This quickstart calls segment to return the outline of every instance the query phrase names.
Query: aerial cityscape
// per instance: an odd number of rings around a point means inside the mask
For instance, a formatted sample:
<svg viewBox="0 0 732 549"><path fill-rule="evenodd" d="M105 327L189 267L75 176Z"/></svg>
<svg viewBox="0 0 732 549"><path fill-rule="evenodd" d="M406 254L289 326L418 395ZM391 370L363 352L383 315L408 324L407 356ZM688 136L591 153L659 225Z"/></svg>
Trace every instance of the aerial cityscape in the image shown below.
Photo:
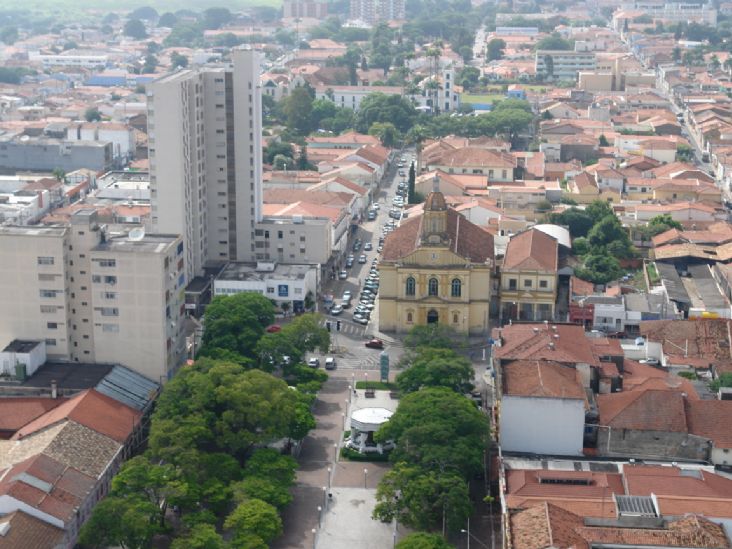
<svg viewBox="0 0 732 549"><path fill-rule="evenodd" d="M732 549L732 1L703 0L28 0L0 4L0 549Z"/></svg>

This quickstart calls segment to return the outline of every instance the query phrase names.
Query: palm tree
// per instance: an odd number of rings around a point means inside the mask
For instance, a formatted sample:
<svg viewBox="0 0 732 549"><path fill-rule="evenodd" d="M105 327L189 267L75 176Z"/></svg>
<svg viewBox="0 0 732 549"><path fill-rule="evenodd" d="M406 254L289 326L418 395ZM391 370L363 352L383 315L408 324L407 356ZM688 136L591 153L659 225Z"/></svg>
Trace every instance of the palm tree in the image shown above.
<svg viewBox="0 0 732 549"><path fill-rule="evenodd" d="M407 142L416 146L416 152L417 160L416 173L421 174L421 155L422 143L427 139L428 135L427 129L423 126L417 124L410 129L406 136L406 140Z"/></svg>

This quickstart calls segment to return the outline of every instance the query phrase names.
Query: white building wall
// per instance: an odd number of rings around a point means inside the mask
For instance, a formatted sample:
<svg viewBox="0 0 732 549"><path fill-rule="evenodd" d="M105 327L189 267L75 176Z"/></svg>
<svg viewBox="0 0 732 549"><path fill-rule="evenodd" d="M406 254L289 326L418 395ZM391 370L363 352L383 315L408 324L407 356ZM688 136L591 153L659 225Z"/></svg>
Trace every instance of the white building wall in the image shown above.
<svg viewBox="0 0 732 549"><path fill-rule="evenodd" d="M553 455L582 455L585 412L583 400L574 399L519 397L504 395L501 401L500 418L500 444L503 451L516 452L524 452Z"/></svg>

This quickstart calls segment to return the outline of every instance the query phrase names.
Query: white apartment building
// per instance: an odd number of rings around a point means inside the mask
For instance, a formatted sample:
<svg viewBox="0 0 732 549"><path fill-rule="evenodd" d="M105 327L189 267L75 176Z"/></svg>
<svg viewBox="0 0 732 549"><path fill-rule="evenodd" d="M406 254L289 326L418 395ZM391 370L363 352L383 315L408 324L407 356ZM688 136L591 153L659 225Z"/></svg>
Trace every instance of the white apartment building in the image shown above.
<svg viewBox="0 0 732 549"><path fill-rule="evenodd" d="M81 210L74 214L69 225L42 227L0 226L0 297L0 348L17 339L44 341L49 359L87 363L100 362L121 364L157 382L163 382L171 377L185 357L185 340L182 328L183 313L183 292L186 282L183 242L179 236L163 235L145 235L140 231L118 236L110 235L104 225L99 224L95 210Z"/></svg>
<svg viewBox="0 0 732 549"><path fill-rule="evenodd" d="M363 100L373 93L382 93L386 95L403 95L403 88L396 86L321 86L316 88L316 99L323 99L332 101L337 107L347 108L358 111Z"/></svg>
<svg viewBox="0 0 732 549"><path fill-rule="evenodd" d="M108 55L76 54L67 52L62 54L42 54L38 52L31 52L29 55L29 61L34 62L40 62L45 68L60 67L71 67L93 69L106 66L109 60Z"/></svg>
<svg viewBox="0 0 732 549"><path fill-rule="evenodd" d="M151 196L153 223L156 232L182 235L186 252L187 279L201 274L207 261L255 261L254 225L262 219L262 175L260 54L250 49L239 48L232 51L232 66L227 68L205 68L179 71L154 81L148 91L148 125Z"/></svg>
<svg viewBox="0 0 732 549"><path fill-rule="evenodd" d="M350 20L362 21L370 24L374 24L380 21L403 20L406 18L405 13L405 4L404 0L350 0Z"/></svg>
<svg viewBox="0 0 732 549"><path fill-rule="evenodd" d="M552 78L560 80L576 80L579 71L594 71L597 67L597 62L595 52L559 50L537 50L535 57L535 63L536 75L541 74L548 78Z"/></svg>
<svg viewBox="0 0 732 549"><path fill-rule="evenodd" d="M624 11L630 10L635 11L640 11L656 19L663 20L670 22L694 22L713 26L717 26L717 10L711 2L700 1L678 2L670 2L666 1L662 2L651 0L639 0L623 4L621 8ZM614 26L616 23L615 18L613 18Z"/></svg>

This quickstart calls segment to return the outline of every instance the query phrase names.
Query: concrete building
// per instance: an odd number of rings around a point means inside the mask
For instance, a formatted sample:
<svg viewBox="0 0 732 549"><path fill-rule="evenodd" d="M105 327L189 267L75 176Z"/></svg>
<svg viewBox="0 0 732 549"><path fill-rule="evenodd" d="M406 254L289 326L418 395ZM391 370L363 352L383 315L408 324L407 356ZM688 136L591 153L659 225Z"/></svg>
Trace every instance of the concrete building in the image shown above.
<svg viewBox="0 0 732 549"><path fill-rule="evenodd" d="M612 23L615 30L620 31L624 29L624 22L630 18L625 12L629 10L635 12L634 17L647 14L655 20L661 20L667 22L694 22L713 26L717 26L717 10L711 2L707 3L702 0L686 2L659 2L652 0L638 0L622 4L621 10L613 15Z"/></svg>
<svg viewBox="0 0 732 549"><path fill-rule="evenodd" d="M405 4L404 0L350 0L350 19L365 22L370 24L374 24L380 21L405 20Z"/></svg>
<svg viewBox="0 0 732 549"><path fill-rule="evenodd" d="M324 20L328 17L328 2L320 0L284 0L283 5L283 18L308 18Z"/></svg>
<svg viewBox="0 0 732 549"><path fill-rule="evenodd" d="M149 88L148 124L151 197L154 229L161 233L182 234L186 251L187 278L201 274L207 261L253 261L255 256L254 227L261 219L262 190L261 93L259 81L260 54L252 50L240 48L232 51L233 67L183 70L156 80Z"/></svg>
<svg viewBox="0 0 732 549"><path fill-rule="evenodd" d="M348 86L321 86L316 88L316 99L323 99L333 101L337 107L348 108L358 112L361 103L364 99L373 93L382 93L386 95L403 95L403 88L398 86Z"/></svg>
<svg viewBox="0 0 732 549"><path fill-rule="evenodd" d="M122 364L158 382L168 379L184 359L183 306L182 291L186 284L184 248L180 237L168 235L145 235L141 231L122 236L109 235L106 226L98 224L96 211L81 210L72 215L70 224L48 227L0 227L0 301L4 304L0 319L0 347L16 339L43 341L49 358L77 362L102 362Z"/></svg>
<svg viewBox="0 0 732 549"><path fill-rule="evenodd" d="M448 206L441 192L434 190L426 199L423 215L409 219L386 238L380 263L381 283L379 298L379 328L386 332L404 332L417 325L440 323L472 335L483 334L488 328L488 319L492 290L492 278L494 251L493 236L482 229Z"/></svg>
<svg viewBox="0 0 732 549"><path fill-rule="evenodd" d="M255 264L233 263L228 264L214 281L214 295L230 295L243 292L254 292L263 295L276 302L280 309L285 302L289 311L296 313L304 312L307 308L305 302L309 294L309 303L314 303L320 277L318 265L281 265L269 262L260 262Z"/></svg>
<svg viewBox="0 0 732 549"><path fill-rule="evenodd" d="M559 50L537 50L535 57L535 70L537 75L541 74L548 78L552 78L560 80L576 80L579 72L584 71L595 71L597 64L596 56L594 52L582 52Z"/></svg>
<svg viewBox="0 0 732 549"><path fill-rule="evenodd" d="M113 161L113 144L109 141L72 141L49 137L31 137L26 135L10 134L0 135L0 170L6 173L25 170L50 172L58 168L67 173L84 167L98 172L106 171L112 167Z"/></svg>

